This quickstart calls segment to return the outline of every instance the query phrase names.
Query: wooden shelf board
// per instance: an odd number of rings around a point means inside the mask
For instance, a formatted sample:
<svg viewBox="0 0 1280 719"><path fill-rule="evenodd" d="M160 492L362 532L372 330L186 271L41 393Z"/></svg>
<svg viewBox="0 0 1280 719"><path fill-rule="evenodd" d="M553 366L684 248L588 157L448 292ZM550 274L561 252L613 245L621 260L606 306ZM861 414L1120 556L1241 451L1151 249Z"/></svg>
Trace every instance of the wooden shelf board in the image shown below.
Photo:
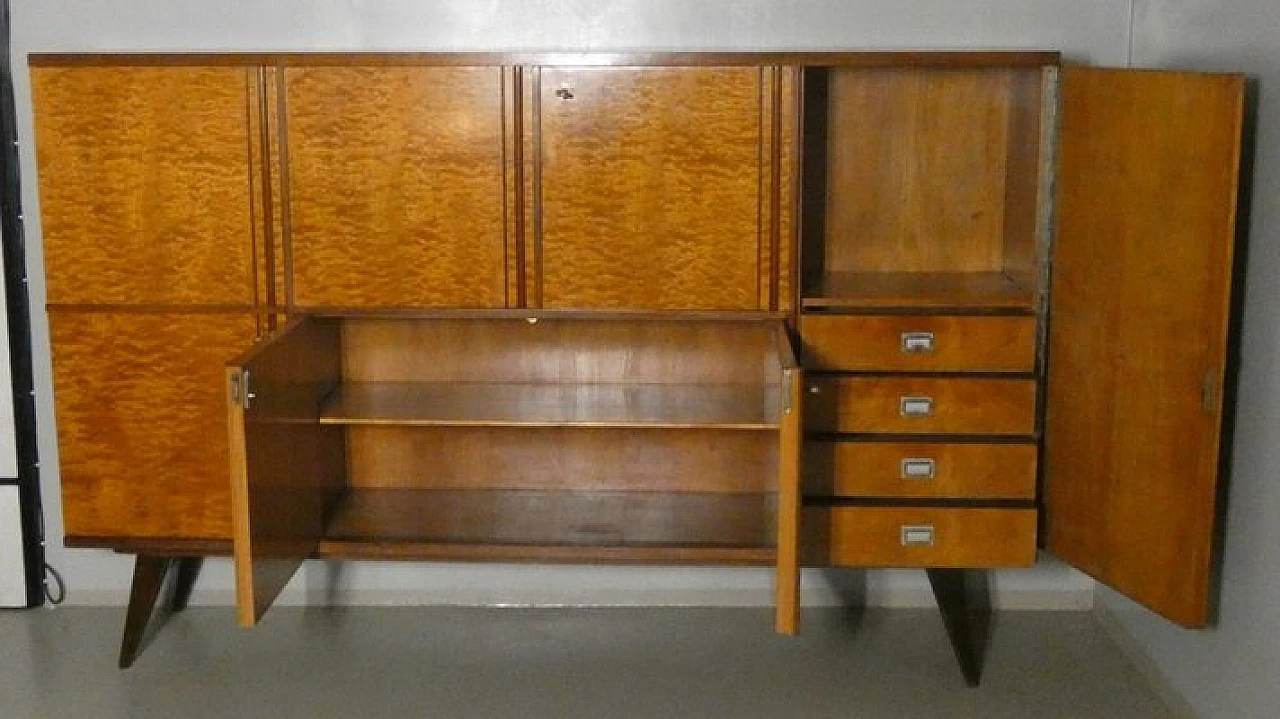
<svg viewBox="0 0 1280 719"><path fill-rule="evenodd" d="M344 560L478 562L561 564L670 565L716 566L725 565L750 566L772 566L776 564L776 550L771 547L661 547L526 545L468 545L410 542L377 542L350 540L325 540L320 543L315 554L316 558Z"/></svg>
<svg viewBox="0 0 1280 719"><path fill-rule="evenodd" d="M321 423L355 425L586 427L632 427L767 430L778 428L780 420L780 394L774 386L750 385L509 383L393 382L346 383L335 392L321 412Z"/></svg>
<svg viewBox="0 0 1280 719"><path fill-rule="evenodd" d="M349 489L331 515L323 548L332 553L346 545L349 553L362 546L369 556L541 561L560 557L560 561L584 561L612 557L617 561L697 562L740 551L751 564L772 552L775 544L776 494L770 493L668 493L595 491L376 489Z"/></svg>
<svg viewBox="0 0 1280 719"><path fill-rule="evenodd" d="M1015 309L1034 310L1037 296L1034 278L994 272L830 272L823 276L820 286L807 293L801 304L807 308L909 308L922 307L978 309Z"/></svg>

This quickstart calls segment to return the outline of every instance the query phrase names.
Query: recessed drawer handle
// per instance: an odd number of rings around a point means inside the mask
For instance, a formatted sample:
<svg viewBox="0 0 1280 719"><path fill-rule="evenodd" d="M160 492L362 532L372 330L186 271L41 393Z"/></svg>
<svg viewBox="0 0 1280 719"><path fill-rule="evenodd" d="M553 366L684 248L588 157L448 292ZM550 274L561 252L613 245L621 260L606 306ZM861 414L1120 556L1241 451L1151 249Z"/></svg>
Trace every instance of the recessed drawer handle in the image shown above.
<svg viewBox="0 0 1280 719"><path fill-rule="evenodd" d="M901 335L901 351L906 354L913 354L930 353L934 351L935 347L935 336L933 332L903 332Z"/></svg>
<svg viewBox="0 0 1280 719"><path fill-rule="evenodd" d="M934 546L935 540L935 528L931 525L911 525L907 526L902 526L900 531L901 545L905 547L930 547Z"/></svg>
<svg viewBox="0 0 1280 719"><path fill-rule="evenodd" d="M928 417L933 415L933 398L929 397L900 397L900 415L904 417Z"/></svg>
<svg viewBox="0 0 1280 719"><path fill-rule="evenodd" d="M921 480L934 479L936 472L936 463L934 459L926 458L905 458L901 460L901 468L900 479L914 479Z"/></svg>

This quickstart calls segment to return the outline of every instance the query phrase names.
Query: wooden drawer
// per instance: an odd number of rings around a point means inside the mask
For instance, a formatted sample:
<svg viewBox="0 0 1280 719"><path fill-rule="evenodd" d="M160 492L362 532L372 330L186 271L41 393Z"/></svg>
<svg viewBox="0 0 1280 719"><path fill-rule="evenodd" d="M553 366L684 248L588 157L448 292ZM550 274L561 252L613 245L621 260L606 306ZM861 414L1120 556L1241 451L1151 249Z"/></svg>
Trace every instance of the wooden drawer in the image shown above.
<svg viewBox="0 0 1280 719"><path fill-rule="evenodd" d="M924 434L1032 435L1035 429L1036 385L1034 380L915 377L814 377L806 382L805 424L809 431L865 433Z"/></svg>
<svg viewBox="0 0 1280 719"><path fill-rule="evenodd" d="M811 507L805 510L802 526L805 564L814 566L934 568L982 568L1031 566L1035 562L1037 514L1033 509L949 508Z"/></svg>
<svg viewBox="0 0 1280 719"><path fill-rule="evenodd" d="M1032 499L1036 490L1037 447L1031 444L975 444L812 441L805 444L803 461L805 494L845 497Z"/></svg>
<svg viewBox="0 0 1280 719"><path fill-rule="evenodd" d="M808 369L859 371L960 371L1031 372L1035 368L1036 320L1031 317L809 315L801 316L800 328L803 345L803 362Z"/></svg>

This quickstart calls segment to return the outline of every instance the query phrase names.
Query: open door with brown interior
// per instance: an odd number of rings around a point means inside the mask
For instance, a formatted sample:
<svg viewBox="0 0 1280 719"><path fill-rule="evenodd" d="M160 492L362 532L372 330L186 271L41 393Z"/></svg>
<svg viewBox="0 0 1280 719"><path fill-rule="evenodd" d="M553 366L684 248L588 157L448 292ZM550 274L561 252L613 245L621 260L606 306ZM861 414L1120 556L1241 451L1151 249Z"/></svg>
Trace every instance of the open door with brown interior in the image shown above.
<svg viewBox="0 0 1280 719"><path fill-rule="evenodd" d="M1057 219L1051 292L1045 449L1047 547L1056 555L1163 616L1191 628L1207 624L1221 434L1244 82L1242 76L1070 68L1062 71Z"/></svg>
<svg viewBox="0 0 1280 719"><path fill-rule="evenodd" d="M304 561L315 549L325 529L328 511L341 492L346 467L342 427L319 425L320 405L341 380L340 330L337 321L303 317L262 341L228 366L233 532L238 621L244 627L255 625Z"/></svg>

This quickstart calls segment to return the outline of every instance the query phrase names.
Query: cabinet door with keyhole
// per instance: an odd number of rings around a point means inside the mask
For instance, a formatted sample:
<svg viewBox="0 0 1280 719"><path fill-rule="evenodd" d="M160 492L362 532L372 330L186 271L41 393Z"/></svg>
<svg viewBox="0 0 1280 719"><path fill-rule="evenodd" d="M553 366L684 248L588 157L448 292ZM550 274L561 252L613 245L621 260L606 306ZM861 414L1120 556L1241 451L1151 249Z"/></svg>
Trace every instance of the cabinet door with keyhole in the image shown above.
<svg viewBox="0 0 1280 719"><path fill-rule="evenodd" d="M771 109L766 106L774 75L759 67L589 67L537 69L525 95L531 106L526 138L533 169L534 230L528 251L531 304L552 308L698 309L767 309L769 258Z"/></svg>

